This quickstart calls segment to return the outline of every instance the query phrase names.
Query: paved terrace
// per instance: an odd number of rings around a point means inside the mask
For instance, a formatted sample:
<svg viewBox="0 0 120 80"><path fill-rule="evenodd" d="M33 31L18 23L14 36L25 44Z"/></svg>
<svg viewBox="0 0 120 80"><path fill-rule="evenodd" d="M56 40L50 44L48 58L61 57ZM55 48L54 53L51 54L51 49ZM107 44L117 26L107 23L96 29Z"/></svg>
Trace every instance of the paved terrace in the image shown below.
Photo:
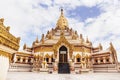
<svg viewBox="0 0 120 80"><path fill-rule="evenodd" d="M8 72L7 79L8 80L120 80L120 73L91 73L77 74L50 74L42 73L28 72Z"/></svg>

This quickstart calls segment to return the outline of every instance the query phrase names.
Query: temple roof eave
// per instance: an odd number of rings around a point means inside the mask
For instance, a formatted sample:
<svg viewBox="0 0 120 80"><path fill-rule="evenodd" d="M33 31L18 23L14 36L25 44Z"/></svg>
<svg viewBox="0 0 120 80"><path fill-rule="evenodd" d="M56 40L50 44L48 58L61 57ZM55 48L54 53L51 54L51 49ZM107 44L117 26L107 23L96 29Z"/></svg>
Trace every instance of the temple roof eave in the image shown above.
<svg viewBox="0 0 120 80"><path fill-rule="evenodd" d="M91 54L93 55L98 55L101 54L99 55L104 54L110 53L110 50L104 50L97 52Z"/></svg>

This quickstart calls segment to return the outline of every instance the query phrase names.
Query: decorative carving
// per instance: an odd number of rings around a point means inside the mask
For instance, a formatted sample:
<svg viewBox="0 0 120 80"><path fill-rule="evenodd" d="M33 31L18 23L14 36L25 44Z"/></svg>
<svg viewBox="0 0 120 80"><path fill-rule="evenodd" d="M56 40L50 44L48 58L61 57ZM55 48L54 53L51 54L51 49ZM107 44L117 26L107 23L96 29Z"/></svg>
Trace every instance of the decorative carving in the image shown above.
<svg viewBox="0 0 120 80"><path fill-rule="evenodd" d="M74 34L72 37L72 39L76 40L77 38L78 37Z"/></svg>
<svg viewBox="0 0 120 80"><path fill-rule="evenodd" d="M0 25L2 25L3 27L4 18L1 18L0 21Z"/></svg>
<svg viewBox="0 0 120 80"><path fill-rule="evenodd" d="M68 46L69 50L70 59L71 57L72 59L73 48L74 46L68 42L66 38L65 39L64 34L65 33L61 32L60 38L58 42L53 46L54 52L55 54L54 55L57 55L57 53L56 53L58 48L59 48L60 45L64 44ZM56 57L57 56L55 56L55 57Z"/></svg>
<svg viewBox="0 0 120 80"><path fill-rule="evenodd" d="M6 29L9 33L10 27L10 26L6 27Z"/></svg>
<svg viewBox="0 0 120 80"><path fill-rule="evenodd" d="M76 36L77 35L77 31L75 31Z"/></svg>
<svg viewBox="0 0 120 80"><path fill-rule="evenodd" d="M28 45L24 44L23 49L24 50L28 47L26 46Z"/></svg>
<svg viewBox="0 0 120 80"><path fill-rule="evenodd" d="M40 43L41 41L43 45L44 43L44 34L42 34L42 37Z"/></svg>
<svg viewBox="0 0 120 80"><path fill-rule="evenodd" d="M78 58L82 57L81 56L79 53L74 57Z"/></svg>
<svg viewBox="0 0 120 80"><path fill-rule="evenodd" d="M0 43L11 48L15 50L18 50L19 49L19 45L13 42L12 41L5 38L1 36L0 37Z"/></svg>
<svg viewBox="0 0 120 80"><path fill-rule="evenodd" d="M17 37L17 42L19 45L20 41L20 37Z"/></svg>
<svg viewBox="0 0 120 80"><path fill-rule="evenodd" d="M47 64L46 60L42 62L42 68L47 69L48 68L48 64Z"/></svg>
<svg viewBox="0 0 120 80"><path fill-rule="evenodd" d="M35 42L38 43L39 43L38 36L37 37Z"/></svg>
<svg viewBox="0 0 120 80"><path fill-rule="evenodd" d="M15 50L18 50L19 48L19 46L20 38L17 38L15 37L11 34L9 32L10 27L7 27L7 28L4 26L3 25L4 19L2 19L4 18L0 19L0 26L1 24L2 28L0 28L0 43L11 48Z"/></svg>
<svg viewBox="0 0 120 80"><path fill-rule="evenodd" d="M47 53L45 56L45 58L51 58L51 56Z"/></svg>
<svg viewBox="0 0 120 80"><path fill-rule="evenodd" d="M88 36L86 39L86 43L89 43Z"/></svg>
<svg viewBox="0 0 120 80"><path fill-rule="evenodd" d="M102 50L103 48L100 42L99 46L99 50Z"/></svg>
<svg viewBox="0 0 120 80"><path fill-rule="evenodd" d="M0 49L0 56L4 56L9 58L9 59L11 63L12 54L11 54L7 52L1 51Z"/></svg>
<svg viewBox="0 0 120 80"><path fill-rule="evenodd" d="M115 49L112 43L113 42L110 42L110 46L109 49L111 52L111 54L112 52L115 60L115 63L118 64L117 54Z"/></svg>
<svg viewBox="0 0 120 80"><path fill-rule="evenodd" d="M83 37L81 33L80 35L80 39L83 39Z"/></svg>

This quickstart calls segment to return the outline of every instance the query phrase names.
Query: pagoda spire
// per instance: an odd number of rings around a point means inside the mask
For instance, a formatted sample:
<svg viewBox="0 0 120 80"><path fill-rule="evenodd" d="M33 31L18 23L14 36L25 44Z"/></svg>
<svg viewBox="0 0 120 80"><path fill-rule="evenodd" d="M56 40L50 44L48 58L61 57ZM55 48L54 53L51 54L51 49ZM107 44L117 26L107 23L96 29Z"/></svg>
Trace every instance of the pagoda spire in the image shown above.
<svg viewBox="0 0 120 80"><path fill-rule="evenodd" d="M102 50L103 48L100 42L99 44L99 49Z"/></svg>
<svg viewBox="0 0 120 80"><path fill-rule="evenodd" d="M80 39L84 38L83 37L81 33L80 35Z"/></svg>
<svg viewBox="0 0 120 80"><path fill-rule="evenodd" d="M0 25L3 25L4 23L4 18L1 18L0 21Z"/></svg>
<svg viewBox="0 0 120 80"><path fill-rule="evenodd" d="M24 51L27 47L26 42L23 47L23 49Z"/></svg>
<svg viewBox="0 0 120 80"><path fill-rule="evenodd" d="M63 16L64 15L63 10L63 8L61 8L61 16Z"/></svg>
<svg viewBox="0 0 120 80"><path fill-rule="evenodd" d="M38 43L39 42L38 37L37 35L36 40L35 42Z"/></svg>
<svg viewBox="0 0 120 80"><path fill-rule="evenodd" d="M110 50L115 50L113 45L111 41L110 44Z"/></svg>
<svg viewBox="0 0 120 80"><path fill-rule="evenodd" d="M68 22L66 18L64 17L64 13L62 7L61 9L61 13L56 25L56 27L57 29L64 30L68 28Z"/></svg>
<svg viewBox="0 0 120 80"><path fill-rule="evenodd" d="M89 43L89 40L87 36L86 39L86 43Z"/></svg>
<svg viewBox="0 0 120 80"><path fill-rule="evenodd" d="M41 37L40 43L41 41L43 45L44 43L44 37L45 39L44 34L42 34L42 39Z"/></svg>

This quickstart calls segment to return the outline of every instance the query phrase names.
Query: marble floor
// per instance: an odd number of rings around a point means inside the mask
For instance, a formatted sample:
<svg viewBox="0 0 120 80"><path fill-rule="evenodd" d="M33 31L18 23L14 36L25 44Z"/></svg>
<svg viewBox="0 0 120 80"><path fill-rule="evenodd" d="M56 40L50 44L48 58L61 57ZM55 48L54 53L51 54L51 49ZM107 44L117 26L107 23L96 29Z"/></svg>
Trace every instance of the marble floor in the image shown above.
<svg viewBox="0 0 120 80"><path fill-rule="evenodd" d="M7 79L8 80L120 80L120 73L91 73L77 74L50 74L42 73L28 72L8 72Z"/></svg>

